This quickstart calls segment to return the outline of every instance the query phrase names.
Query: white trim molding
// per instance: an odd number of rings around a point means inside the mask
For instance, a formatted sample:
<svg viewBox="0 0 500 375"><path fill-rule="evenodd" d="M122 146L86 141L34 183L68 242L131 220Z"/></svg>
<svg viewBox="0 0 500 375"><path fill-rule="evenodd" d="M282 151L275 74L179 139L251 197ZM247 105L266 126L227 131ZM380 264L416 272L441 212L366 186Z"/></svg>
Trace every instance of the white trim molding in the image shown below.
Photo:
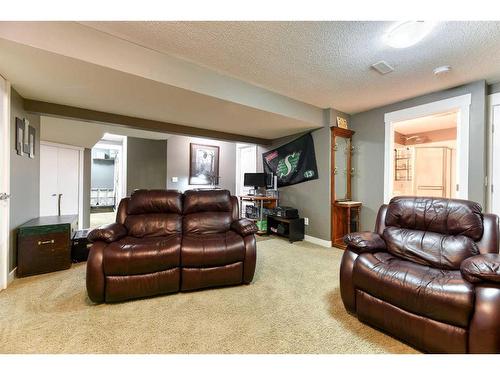
<svg viewBox="0 0 500 375"><path fill-rule="evenodd" d="M495 107L500 106L500 93L495 93L487 96L487 104L488 114L487 118L488 150L487 161L488 159L488 176L487 193L486 212L491 212L498 215L500 212L500 204L494 204L494 199L498 199L500 184L500 176L498 173L499 168L498 161L500 161L500 131L497 126L500 125L500 118L495 121L497 129L494 129L494 113Z"/></svg>
<svg viewBox="0 0 500 375"><path fill-rule="evenodd" d="M304 238L305 241L321 246L329 248L333 247L331 241L324 240L319 238L307 235L305 235Z"/></svg>
<svg viewBox="0 0 500 375"><path fill-rule="evenodd" d="M0 138L1 142L0 146L1 158L0 156L1 163L0 168L2 172L0 183L0 193L10 194L10 171L11 133L10 113L11 99L11 84L0 75L0 82L2 89L0 99L2 101L1 105L3 109L2 114L3 115L0 119L0 129L1 133ZM10 199L0 201L1 206L2 218L0 222L0 290L5 289L9 281L9 256L11 240L10 235Z"/></svg>
<svg viewBox="0 0 500 375"><path fill-rule="evenodd" d="M17 267L16 267L8 274L7 285L8 285L13 281L14 281L17 269Z"/></svg>
<svg viewBox="0 0 500 375"><path fill-rule="evenodd" d="M469 156L469 129L470 115L471 93L459 96L450 98L429 103L392 112L386 113L384 117L385 127L384 173L384 203L388 203L392 197L394 173L394 160L393 156L394 140L394 131L395 123L454 110L458 110L457 131L457 180L459 187L457 194L457 198L468 199L468 178Z"/></svg>

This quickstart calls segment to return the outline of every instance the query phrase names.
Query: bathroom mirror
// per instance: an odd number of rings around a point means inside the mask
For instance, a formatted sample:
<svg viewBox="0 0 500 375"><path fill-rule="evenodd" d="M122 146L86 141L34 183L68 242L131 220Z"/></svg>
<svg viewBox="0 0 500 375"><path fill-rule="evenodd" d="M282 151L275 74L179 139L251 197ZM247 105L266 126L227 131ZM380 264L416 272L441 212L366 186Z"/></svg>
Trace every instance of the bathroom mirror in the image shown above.
<svg viewBox="0 0 500 375"><path fill-rule="evenodd" d="M332 202L351 200L351 179L353 172L351 165L352 145L352 136L354 132L348 129L333 127L332 130L332 193Z"/></svg>

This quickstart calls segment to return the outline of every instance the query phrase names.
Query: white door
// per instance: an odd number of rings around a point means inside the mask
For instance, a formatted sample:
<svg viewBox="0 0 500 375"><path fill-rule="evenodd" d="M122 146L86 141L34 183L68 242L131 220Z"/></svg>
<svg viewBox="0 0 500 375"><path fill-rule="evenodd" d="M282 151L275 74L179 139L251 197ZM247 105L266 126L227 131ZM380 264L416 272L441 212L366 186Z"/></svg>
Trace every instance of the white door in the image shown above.
<svg viewBox="0 0 500 375"><path fill-rule="evenodd" d="M9 242L9 215L10 171L10 84L0 76L0 290L7 288L7 282L9 270L8 260Z"/></svg>
<svg viewBox="0 0 500 375"><path fill-rule="evenodd" d="M492 139L493 146L492 149L493 153L492 158L492 189L491 212L500 215L500 105L494 105L492 112L492 121L494 132L493 130Z"/></svg>
<svg viewBox="0 0 500 375"><path fill-rule="evenodd" d="M40 216L52 216L58 214L58 206L60 201L61 215L68 215L79 214L80 169L80 151L77 149L41 144L40 149Z"/></svg>
<svg viewBox="0 0 500 375"><path fill-rule="evenodd" d="M244 173L256 173L256 163L257 151L256 146L252 145L249 146L242 146L238 147L237 152L237 184L236 189L237 191L237 195L247 195L252 187L244 187Z"/></svg>
<svg viewBox="0 0 500 375"><path fill-rule="evenodd" d="M40 216L54 216L58 214L57 200L58 188L58 148L41 144L40 149Z"/></svg>

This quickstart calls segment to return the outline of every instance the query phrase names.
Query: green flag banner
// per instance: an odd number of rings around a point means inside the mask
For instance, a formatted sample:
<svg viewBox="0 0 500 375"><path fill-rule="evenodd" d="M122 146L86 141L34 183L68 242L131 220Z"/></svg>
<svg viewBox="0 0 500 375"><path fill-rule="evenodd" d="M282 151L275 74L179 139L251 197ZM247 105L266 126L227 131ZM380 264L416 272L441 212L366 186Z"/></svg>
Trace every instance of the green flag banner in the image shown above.
<svg viewBox="0 0 500 375"><path fill-rule="evenodd" d="M272 173L277 176L278 183L278 187L288 186L312 180L319 179L317 168L314 145L312 135L309 133L293 141L263 154L263 164L265 173Z"/></svg>

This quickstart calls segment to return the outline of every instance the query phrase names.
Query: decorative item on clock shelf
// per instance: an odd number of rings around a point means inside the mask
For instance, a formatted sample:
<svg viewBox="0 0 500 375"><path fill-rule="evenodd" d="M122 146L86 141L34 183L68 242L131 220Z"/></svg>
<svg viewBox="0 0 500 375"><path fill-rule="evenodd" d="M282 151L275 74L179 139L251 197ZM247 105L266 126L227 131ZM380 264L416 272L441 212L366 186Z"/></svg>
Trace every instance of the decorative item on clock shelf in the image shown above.
<svg viewBox="0 0 500 375"><path fill-rule="evenodd" d="M343 118L339 116L337 116L337 126L344 129L348 129L348 126L347 119Z"/></svg>

